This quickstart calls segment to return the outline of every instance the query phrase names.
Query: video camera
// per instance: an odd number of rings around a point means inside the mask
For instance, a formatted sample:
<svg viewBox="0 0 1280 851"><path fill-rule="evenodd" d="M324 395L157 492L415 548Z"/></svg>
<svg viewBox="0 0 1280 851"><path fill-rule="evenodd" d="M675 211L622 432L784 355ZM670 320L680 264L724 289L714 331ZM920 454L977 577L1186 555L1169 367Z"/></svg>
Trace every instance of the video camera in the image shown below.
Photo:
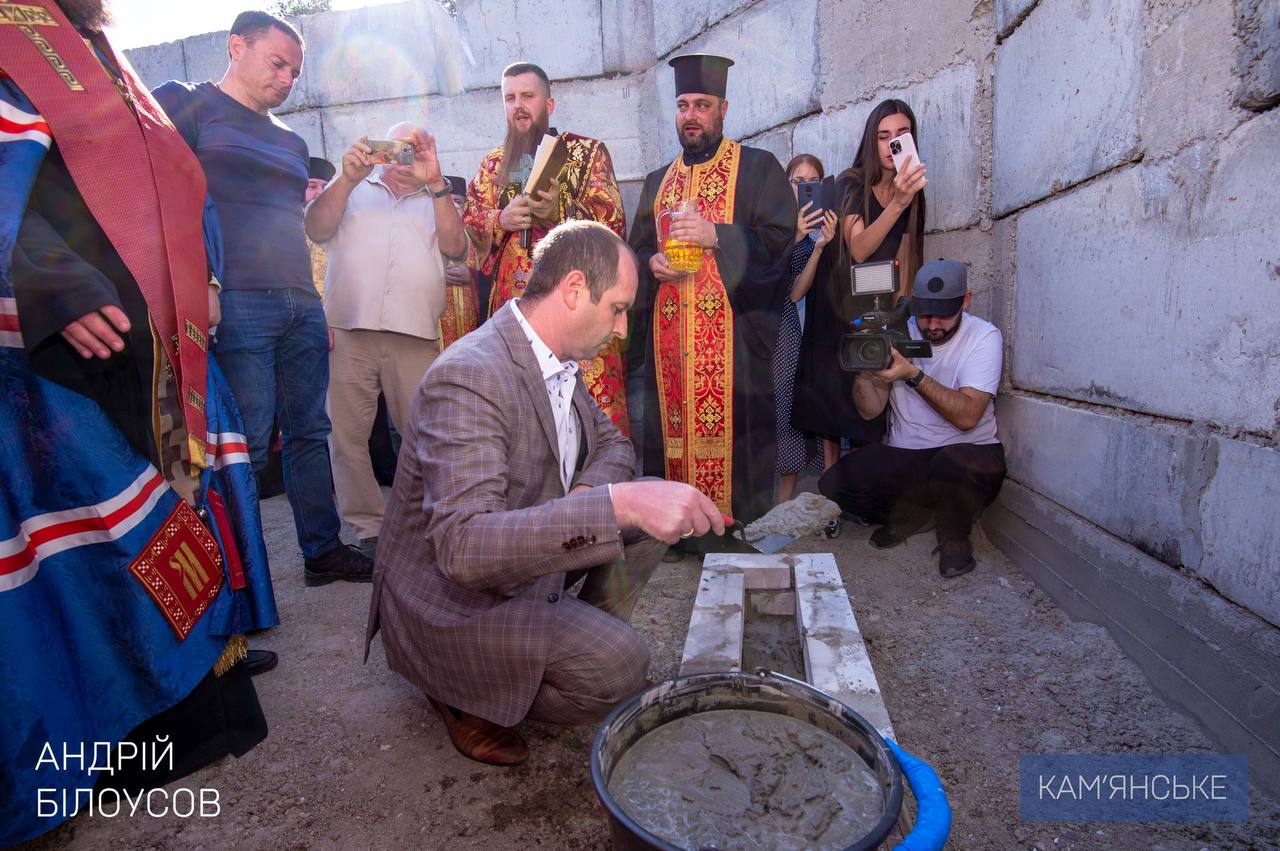
<svg viewBox="0 0 1280 851"><path fill-rule="evenodd" d="M932 344L926 340L915 340L897 329L903 325L907 317L908 300L903 299L894 311L881 310L881 297L898 292L898 264L897 259L852 265L851 270L853 296L874 296L874 309L864 314L850 323L853 329L842 336L838 351L839 367L847 372L886 370L892 363L891 349L896 349L907 358L932 358Z"/></svg>

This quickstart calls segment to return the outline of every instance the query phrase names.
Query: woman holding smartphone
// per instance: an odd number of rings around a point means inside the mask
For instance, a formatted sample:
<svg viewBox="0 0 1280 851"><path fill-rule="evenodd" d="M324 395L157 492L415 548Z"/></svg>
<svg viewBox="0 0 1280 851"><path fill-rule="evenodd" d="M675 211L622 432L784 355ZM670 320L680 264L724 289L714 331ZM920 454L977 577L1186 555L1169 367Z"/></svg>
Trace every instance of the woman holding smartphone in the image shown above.
<svg viewBox="0 0 1280 851"><path fill-rule="evenodd" d="M911 281L922 262L926 209L923 189L927 183L925 168L917 156L907 157L900 172L895 166L891 143L910 132L912 141L918 137L917 121L910 107L901 100L891 99L880 102L869 114L852 166L837 179L839 249L820 265L806 301L806 317L791 420L794 428L824 435L824 470L839 460L839 439L848 438L856 445L879 441L884 435L885 417L864 421L855 408L852 396L853 375L840 370L838 356L841 338L850 330L850 322L875 307L873 296L852 296L850 266L859 263L895 259L899 260L899 284L897 294L881 297L881 309L892 310L898 298L909 292ZM910 147L903 138L897 147Z"/></svg>
<svg viewBox="0 0 1280 851"><path fill-rule="evenodd" d="M788 501L794 496L797 475L810 461L805 435L791 426L793 394L804 319L802 302L811 288L825 247L835 236L838 218L834 210L815 209L813 201L801 205L798 213L796 235L791 252L788 291L783 307L773 365L777 419L778 467L779 481L777 503ZM824 172L821 162L812 154L798 154L787 164L786 173L798 201L800 185L823 180Z"/></svg>

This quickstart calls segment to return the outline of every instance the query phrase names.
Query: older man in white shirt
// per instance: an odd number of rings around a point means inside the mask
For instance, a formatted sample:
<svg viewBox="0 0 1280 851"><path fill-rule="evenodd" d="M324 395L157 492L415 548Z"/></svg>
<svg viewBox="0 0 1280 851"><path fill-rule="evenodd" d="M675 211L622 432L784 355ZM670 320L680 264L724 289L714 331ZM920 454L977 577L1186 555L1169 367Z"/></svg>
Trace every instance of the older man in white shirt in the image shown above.
<svg viewBox="0 0 1280 851"><path fill-rule="evenodd" d="M439 165L434 138L412 123L400 123L387 130L387 139L407 142L415 152L411 165L384 162L362 136L342 157L342 171L308 207L304 218L307 236L325 246L328 262L324 291L325 316L334 333L328 400L332 427L331 444L334 482L341 516L353 525L367 554L372 555L382 524L384 501L374 475L367 445L380 391L385 397L390 418L397 429L405 427L414 395L425 371L440 352L438 321L445 304L445 261L465 259L468 248L467 237Z"/></svg>

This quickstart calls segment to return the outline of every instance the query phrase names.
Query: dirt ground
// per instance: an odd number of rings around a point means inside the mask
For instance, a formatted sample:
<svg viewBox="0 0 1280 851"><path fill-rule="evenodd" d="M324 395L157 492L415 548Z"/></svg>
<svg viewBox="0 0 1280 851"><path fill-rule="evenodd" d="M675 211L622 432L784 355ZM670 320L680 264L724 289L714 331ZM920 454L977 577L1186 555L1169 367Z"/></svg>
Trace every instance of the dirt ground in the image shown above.
<svg viewBox="0 0 1280 851"><path fill-rule="evenodd" d="M304 588L288 505L281 496L263 504L282 625L253 642L279 652L281 666L255 680L271 730L266 741L241 759L226 759L173 786L217 788L223 809L216 819L78 817L30 846L34 848L220 849L375 848L481 849L609 847L607 824L592 789L587 760L594 729L524 725L533 757L515 770L483 766L457 755L422 695L389 670L377 641L367 666L360 663L370 586ZM1017 776L1019 755L1031 753L1177 753L1213 751L1211 743L1195 724L1162 702L1101 627L1069 620L1035 585L976 532L977 571L959 579L943 581L932 564L932 534L921 535L893 551L876 551L865 542L869 530L847 523L839 539L801 539L791 552L834 551L902 745L938 768L955 812L950 849L1272 849L1280 847L1280 803L1253 793L1249 823L1205 825L1019 822ZM642 598L633 621L651 642L654 680L675 674L696 589L698 564L690 559L661 566Z"/></svg>

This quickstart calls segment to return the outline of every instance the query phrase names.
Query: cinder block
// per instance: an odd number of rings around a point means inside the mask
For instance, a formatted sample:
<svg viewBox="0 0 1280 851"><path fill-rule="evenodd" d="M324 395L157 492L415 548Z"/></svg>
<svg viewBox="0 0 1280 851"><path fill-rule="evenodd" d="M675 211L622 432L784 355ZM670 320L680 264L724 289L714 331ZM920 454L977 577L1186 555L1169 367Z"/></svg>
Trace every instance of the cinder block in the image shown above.
<svg viewBox="0 0 1280 851"><path fill-rule="evenodd" d="M795 565L797 620L802 630L805 663L808 682L846 704L877 728L884 736L892 738L894 734L879 686L847 595L832 554L797 555Z"/></svg>
<svg viewBox="0 0 1280 851"><path fill-rule="evenodd" d="M817 108L814 52L817 0L764 0L697 37L679 50L678 54L704 52L725 55L737 62L729 71L727 94L729 108L725 123L725 135L738 140L792 120ZM662 160L669 161L680 151L674 125L675 89L673 71L663 60L656 69L658 114L661 118L657 132Z"/></svg>
<svg viewBox="0 0 1280 851"><path fill-rule="evenodd" d="M455 23L439 4L412 2L376 6L308 15L302 20L307 49L304 71L303 105L323 106L422 96L461 88L461 64Z"/></svg>
<svg viewBox="0 0 1280 851"><path fill-rule="evenodd" d="M1253 110L1269 109L1280 102L1280 6L1272 0L1239 0L1235 3L1236 13L1236 32L1239 38L1238 61L1240 84L1236 94L1236 102L1239 106Z"/></svg>
<svg viewBox="0 0 1280 851"><path fill-rule="evenodd" d="M500 85L501 71L511 62L530 61L542 67L553 80L599 76L604 72L601 30L601 5L599 0L462 0L458 4L458 22L465 55L469 54L472 60L463 64L463 87L468 90Z"/></svg>
<svg viewBox="0 0 1280 851"><path fill-rule="evenodd" d="M678 0L652 0L653 40L657 55L665 57L693 37L738 9L749 4L752 0L702 0L698 2L682 2ZM679 53L696 51L682 48Z"/></svg>
<svg viewBox="0 0 1280 851"><path fill-rule="evenodd" d="M126 57L148 89L153 89L170 80L186 81L188 79L183 51L183 42L179 40L124 51Z"/></svg>
<svg viewBox="0 0 1280 851"><path fill-rule="evenodd" d="M1199 146L1160 166L1128 168L1020 214L1017 223L1015 324L1012 345L1012 379L1017 386L1091 402L1261 433L1273 432L1280 389L1280 371L1275 368L1280 330L1280 259L1276 254L1276 221L1280 219L1280 197L1274 191L1275 140L1280 132L1280 114L1270 112L1251 119L1215 147Z"/></svg>
<svg viewBox="0 0 1280 851"><path fill-rule="evenodd" d="M1004 38L1039 0L996 0L994 12L996 31Z"/></svg>
<svg viewBox="0 0 1280 851"><path fill-rule="evenodd" d="M680 670L681 676L712 672L740 670L742 654L745 592L742 573L738 572L704 569L700 579L685 645Z"/></svg>
<svg viewBox="0 0 1280 851"><path fill-rule="evenodd" d="M849 0L821 0L817 36L821 107L826 110L872 98L879 90L908 88L912 83L937 75L952 66L980 64L991 51L995 41L989 4L958 2L937 2L920 5L880 2L853 2ZM901 45L901 49L886 48L886 45Z"/></svg>
<svg viewBox="0 0 1280 851"><path fill-rule="evenodd" d="M1219 436L1210 441L1211 456L1216 465L1212 480L1203 495L1200 507L1203 526L1203 558L1197 572L1225 596L1280 627L1280 526L1280 450L1246 443Z"/></svg>
<svg viewBox="0 0 1280 851"><path fill-rule="evenodd" d="M1000 215L1128 161L1139 149L1138 121L1141 104L1142 2L1135 0L1082 4L1071 0L1044 0L996 50L993 143L993 208Z"/></svg>
<svg viewBox="0 0 1280 851"><path fill-rule="evenodd" d="M1231 104L1238 79L1233 67L1236 59L1233 0L1204 0L1188 8L1155 8L1148 16L1159 16L1147 22L1147 31L1153 34L1142 59L1144 80L1143 103L1139 119L1139 132L1147 157L1154 158L1179 150L1189 142L1202 138L1212 138L1239 121L1239 112Z"/></svg>
<svg viewBox="0 0 1280 851"><path fill-rule="evenodd" d="M854 105L802 119L795 126L792 145L794 153L811 153L819 156L828 172L836 174L852 165L869 114L876 104L889 97L906 101L916 115L919 128L918 147L929 174L929 185L925 191L929 206L928 230L946 230L968 226L979 222L982 184L981 153L983 145L975 117L978 65L969 64L944 70L926 81L901 89L881 89L865 100Z"/></svg>

